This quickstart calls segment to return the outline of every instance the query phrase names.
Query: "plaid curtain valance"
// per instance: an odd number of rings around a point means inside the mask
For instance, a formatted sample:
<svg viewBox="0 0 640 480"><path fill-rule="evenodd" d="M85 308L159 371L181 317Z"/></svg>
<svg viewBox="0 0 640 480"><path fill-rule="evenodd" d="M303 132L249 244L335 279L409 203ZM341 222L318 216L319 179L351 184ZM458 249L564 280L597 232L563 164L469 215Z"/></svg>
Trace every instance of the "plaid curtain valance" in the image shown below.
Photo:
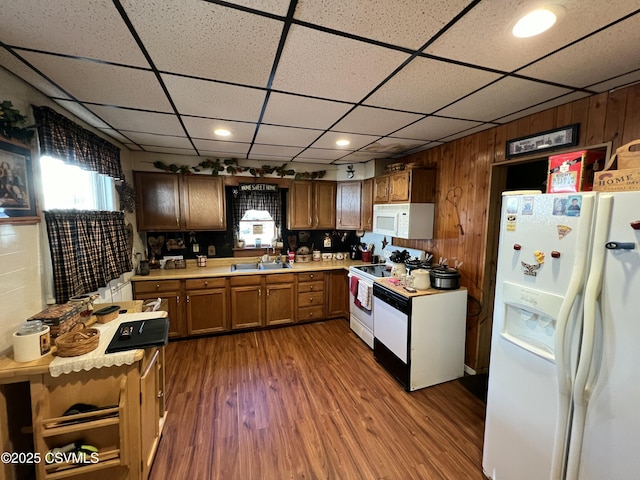
<svg viewBox="0 0 640 480"><path fill-rule="evenodd" d="M120 149L50 108L45 106L32 106L36 123L41 153L58 159L81 168L110 176L116 179L124 179L120 161Z"/></svg>
<svg viewBox="0 0 640 480"><path fill-rule="evenodd" d="M72 296L96 291L98 288L107 286L108 282L133 269L131 254L128 248L127 237L123 212L63 210L44 211L52 259L56 304L65 303Z"/></svg>
<svg viewBox="0 0 640 480"><path fill-rule="evenodd" d="M234 227L238 226L240 221L247 210L251 209L258 210L264 210L270 213L277 228L281 226L281 192L245 191L234 188L233 191L233 223Z"/></svg>

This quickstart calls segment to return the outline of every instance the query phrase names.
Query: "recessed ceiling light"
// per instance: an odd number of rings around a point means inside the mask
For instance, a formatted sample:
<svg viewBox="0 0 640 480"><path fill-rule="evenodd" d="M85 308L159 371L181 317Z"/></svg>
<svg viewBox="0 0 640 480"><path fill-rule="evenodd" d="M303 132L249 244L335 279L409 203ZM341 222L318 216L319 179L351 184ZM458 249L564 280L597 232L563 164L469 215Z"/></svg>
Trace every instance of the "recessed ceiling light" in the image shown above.
<svg viewBox="0 0 640 480"><path fill-rule="evenodd" d="M231 132L228 130L220 128L221 129L216 129L214 132L215 135L220 136L226 137L231 135Z"/></svg>
<svg viewBox="0 0 640 480"><path fill-rule="evenodd" d="M350 141L345 139L341 139L336 141L336 145L341 146L346 146L350 144Z"/></svg>
<svg viewBox="0 0 640 480"><path fill-rule="evenodd" d="M515 25L512 31L513 35L519 38L528 38L539 34L549 29L555 24L557 17L556 13L546 8L533 11L521 18Z"/></svg>

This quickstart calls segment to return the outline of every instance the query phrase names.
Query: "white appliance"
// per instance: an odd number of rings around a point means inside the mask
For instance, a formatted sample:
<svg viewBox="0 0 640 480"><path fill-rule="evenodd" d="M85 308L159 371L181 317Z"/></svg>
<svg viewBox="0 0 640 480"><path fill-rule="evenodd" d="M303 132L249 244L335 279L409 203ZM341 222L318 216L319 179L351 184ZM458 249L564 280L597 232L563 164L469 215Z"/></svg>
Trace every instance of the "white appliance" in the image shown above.
<svg viewBox="0 0 640 480"><path fill-rule="evenodd" d="M433 237L434 215L434 203L405 203L403 204L375 204L373 210L373 233L405 239L430 239Z"/></svg>
<svg viewBox="0 0 640 480"><path fill-rule="evenodd" d="M640 380L636 372L640 359L640 229L640 192L556 194L533 194L529 191L503 195L483 459L483 473L493 480L575 480L628 479L639 478Z"/></svg>
<svg viewBox="0 0 640 480"><path fill-rule="evenodd" d="M386 286L380 283L375 283L373 288L374 306L376 313L374 328L374 358L409 392L455 379L464 376L464 367L467 301L467 291L464 287L456 290L436 290L411 294L404 292L402 287Z"/></svg>
<svg viewBox="0 0 640 480"><path fill-rule="evenodd" d="M369 308L364 308L358 298L358 293L362 294L363 289L367 289L372 295L373 289L373 284L377 278L391 277L391 269L390 264L387 260L385 263L358 266L354 265L349 267L350 302L350 328L371 348L373 348L374 336L373 332L374 328L374 307L372 298L368 305ZM382 259L388 259L391 254L397 250L406 250L411 256L420 260L424 260L426 256L426 252L422 250L408 248L391 245L387 245L381 253Z"/></svg>

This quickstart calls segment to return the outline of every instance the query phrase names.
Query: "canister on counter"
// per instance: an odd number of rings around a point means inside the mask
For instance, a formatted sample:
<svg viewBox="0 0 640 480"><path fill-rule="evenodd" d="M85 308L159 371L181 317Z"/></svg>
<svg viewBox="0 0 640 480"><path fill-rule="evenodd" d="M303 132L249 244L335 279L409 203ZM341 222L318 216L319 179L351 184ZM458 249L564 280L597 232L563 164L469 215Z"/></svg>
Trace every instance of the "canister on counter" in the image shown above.
<svg viewBox="0 0 640 480"><path fill-rule="evenodd" d="M41 321L27 321L13 335L14 360L17 362L27 362L37 360L50 352L51 346L50 327Z"/></svg>

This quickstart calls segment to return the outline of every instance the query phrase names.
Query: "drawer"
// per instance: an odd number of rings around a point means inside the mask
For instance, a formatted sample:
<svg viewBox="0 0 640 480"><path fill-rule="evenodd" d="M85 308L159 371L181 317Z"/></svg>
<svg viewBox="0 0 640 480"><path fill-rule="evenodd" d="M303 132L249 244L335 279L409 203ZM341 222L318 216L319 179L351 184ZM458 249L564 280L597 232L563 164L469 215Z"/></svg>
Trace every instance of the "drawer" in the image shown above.
<svg viewBox="0 0 640 480"><path fill-rule="evenodd" d="M267 285L272 284L279 284L286 283L293 284L295 280L295 274L291 273L283 274L269 274L265 275Z"/></svg>
<svg viewBox="0 0 640 480"><path fill-rule="evenodd" d="M147 293L163 292L180 290L180 280L162 280L160 281L145 281L133 282L134 288L136 294Z"/></svg>
<svg viewBox="0 0 640 480"><path fill-rule="evenodd" d="M310 307L302 307L298 308L298 321L322 319L324 318L324 310L323 306L314 306Z"/></svg>
<svg viewBox="0 0 640 480"><path fill-rule="evenodd" d="M224 288L226 285L226 278L200 278L198 279L189 279L185 280L185 286L187 290L201 289Z"/></svg>
<svg viewBox="0 0 640 480"><path fill-rule="evenodd" d="M311 281L309 282L299 282L298 287L298 293L309 292L322 292L324 289L324 281Z"/></svg>
<svg viewBox="0 0 640 480"><path fill-rule="evenodd" d="M306 272L304 273L299 273L298 276L298 282L323 281L324 281L324 272Z"/></svg>
<svg viewBox="0 0 640 480"><path fill-rule="evenodd" d="M301 307L313 306L317 305L324 306L324 296L323 292L306 292L304 293L299 293L298 298L298 306Z"/></svg>
<svg viewBox="0 0 640 480"><path fill-rule="evenodd" d="M230 277L230 286L260 286L262 282L262 275L239 275Z"/></svg>

